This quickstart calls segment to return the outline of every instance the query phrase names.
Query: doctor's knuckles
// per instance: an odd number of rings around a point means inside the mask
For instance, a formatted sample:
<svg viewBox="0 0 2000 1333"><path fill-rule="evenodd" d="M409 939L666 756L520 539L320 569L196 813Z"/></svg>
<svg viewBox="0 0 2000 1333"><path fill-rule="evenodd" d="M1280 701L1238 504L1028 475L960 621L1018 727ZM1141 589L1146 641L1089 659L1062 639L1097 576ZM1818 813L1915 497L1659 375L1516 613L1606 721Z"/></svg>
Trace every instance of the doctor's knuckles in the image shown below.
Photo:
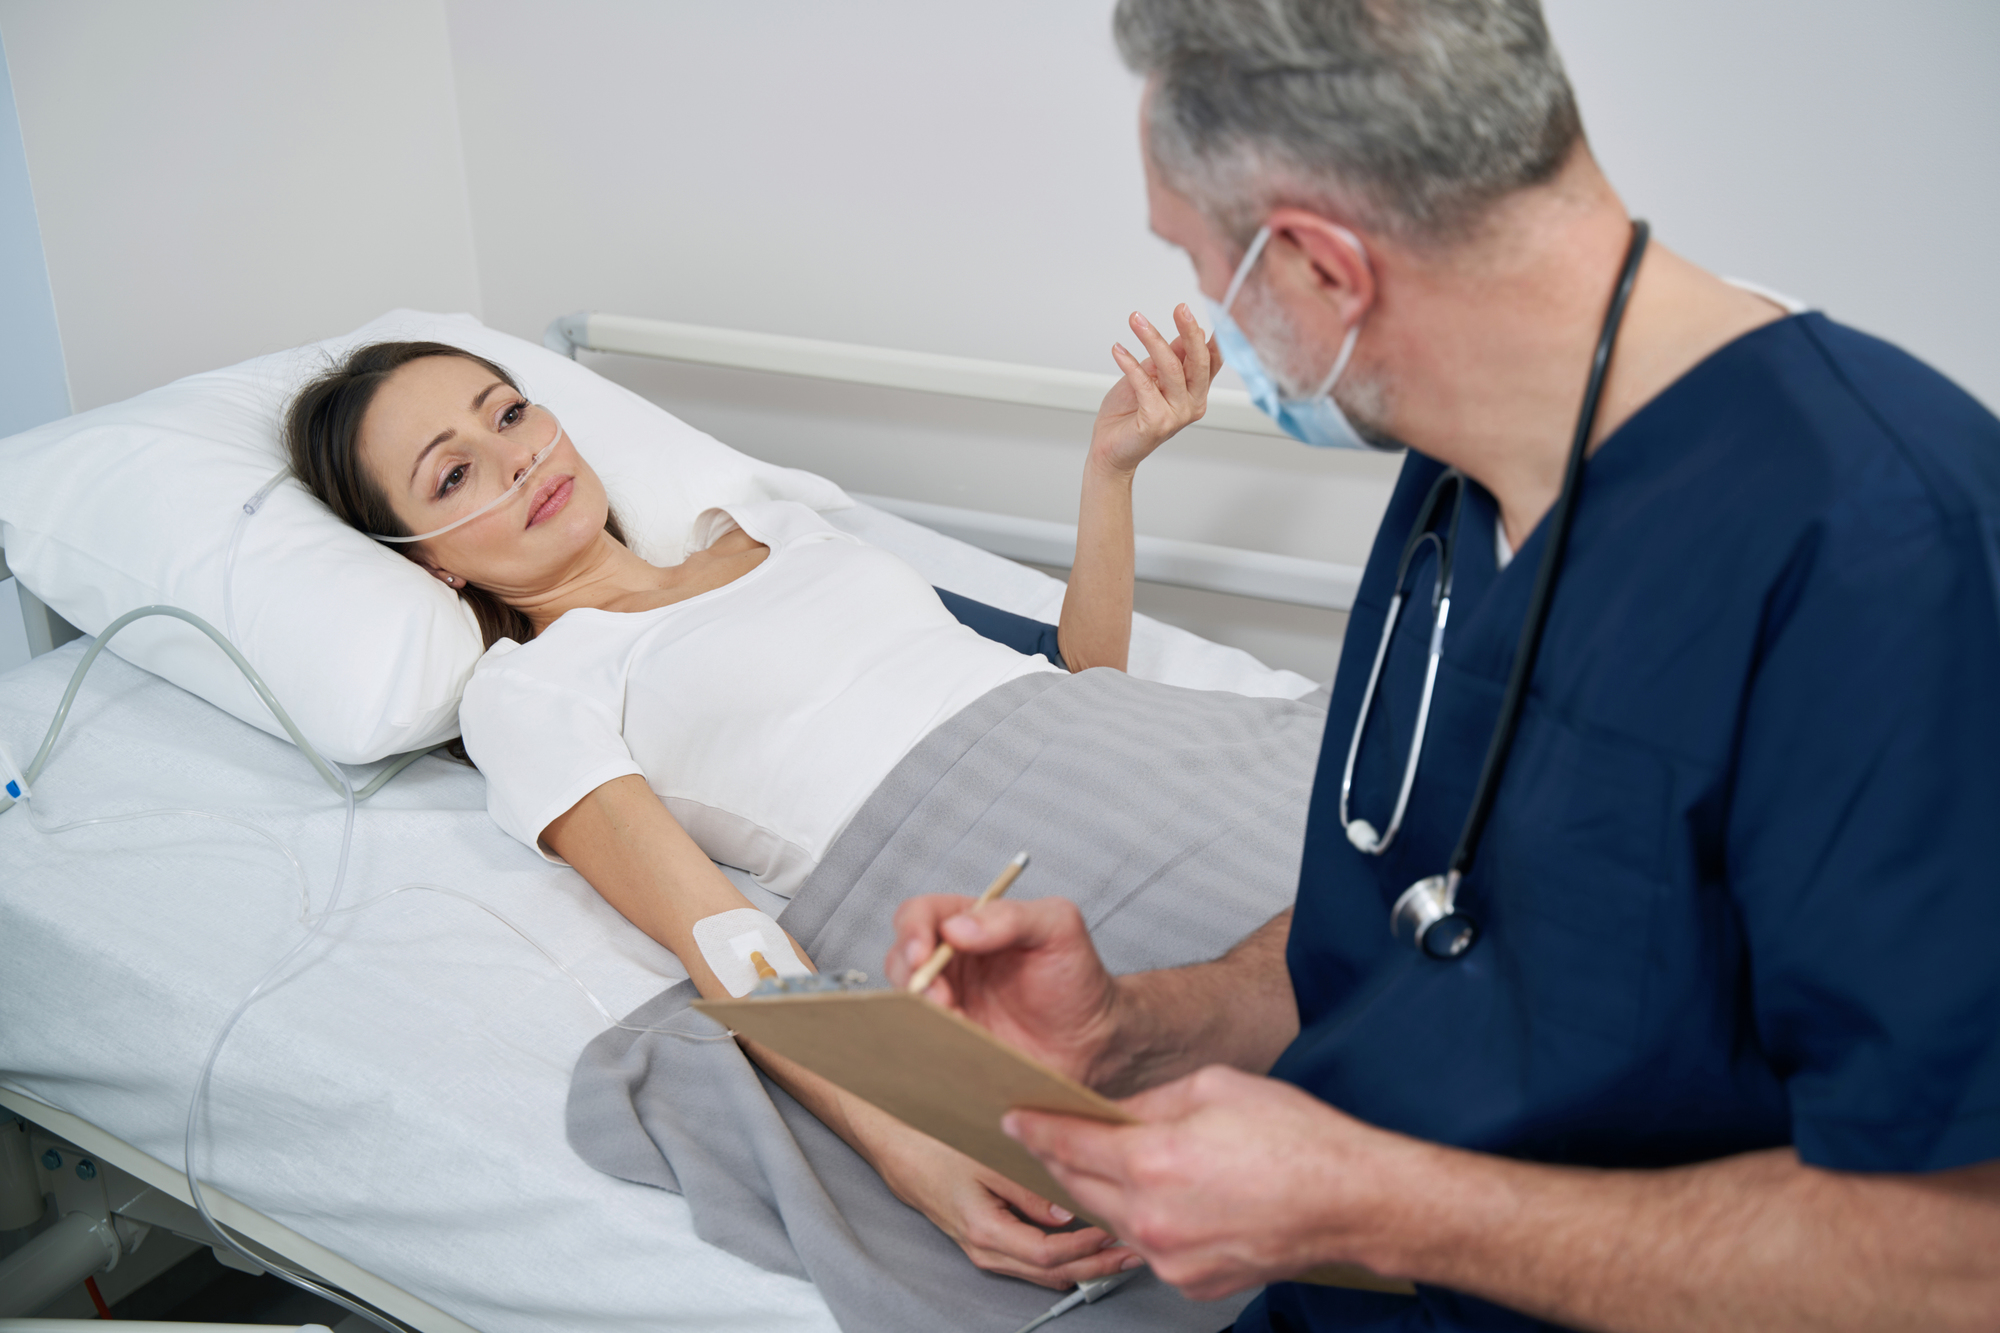
<svg viewBox="0 0 2000 1333"><path fill-rule="evenodd" d="M1403 1230L1394 1215L1409 1209L1410 1185L1428 1145L1363 1124L1287 1083L1214 1065L1122 1102L1142 1124L1118 1125L1023 1110L1010 1113L1003 1127L1039 1158L1072 1196L1147 1262L1160 1277L1194 1300L1213 1300L1335 1262L1363 1265L1386 1277L1399 1276L1397 1255L1384 1239Z"/></svg>
<svg viewBox="0 0 2000 1333"><path fill-rule="evenodd" d="M996 900L972 912L973 899L960 895L930 895L905 901L894 915L895 937L884 966L890 983L901 987L942 941L951 945L955 956L925 993L928 998L992 1032L996 1037L1082 1083L1094 1083L1117 1028L1117 984L1097 955L1078 907L1067 899Z"/></svg>

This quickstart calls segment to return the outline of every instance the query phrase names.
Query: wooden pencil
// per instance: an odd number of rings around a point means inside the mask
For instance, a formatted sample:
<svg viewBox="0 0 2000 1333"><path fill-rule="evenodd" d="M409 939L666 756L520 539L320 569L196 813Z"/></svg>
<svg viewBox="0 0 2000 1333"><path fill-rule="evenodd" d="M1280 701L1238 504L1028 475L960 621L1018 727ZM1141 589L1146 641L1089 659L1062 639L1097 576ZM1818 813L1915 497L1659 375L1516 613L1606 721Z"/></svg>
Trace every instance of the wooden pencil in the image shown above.
<svg viewBox="0 0 2000 1333"><path fill-rule="evenodd" d="M941 941L925 963L912 975L906 988L909 993L920 994L933 983L955 954L952 946ZM968 911L976 911L1005 893L1029 862L1029 854L1024 850L1014 857L980 896Z"/></svg>

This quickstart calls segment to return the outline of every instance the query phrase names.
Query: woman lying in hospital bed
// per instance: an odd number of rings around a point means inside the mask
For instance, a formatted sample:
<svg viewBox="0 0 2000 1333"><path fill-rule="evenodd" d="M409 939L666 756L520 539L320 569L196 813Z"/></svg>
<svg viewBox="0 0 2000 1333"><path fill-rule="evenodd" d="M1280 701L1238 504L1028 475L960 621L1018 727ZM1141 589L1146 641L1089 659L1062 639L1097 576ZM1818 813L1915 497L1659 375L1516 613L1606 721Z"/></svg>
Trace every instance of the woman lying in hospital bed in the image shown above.
<svg viewBox="0 0 2000 1333"><path fill-rule="evenodd" d="M897 558L835 529L802 504L772 500L707 511L685 561L663 569L627 548L603 486L575 442L494 363L439 343L379 343L359 348L300 393L288 414L287 441L295 474L348 525L385 540L470 602L489 646L465 691L460 716L466 750L487 778L489 811L504 829L548 857L569 862L613 907L680 957L703 996L744 992L743 963L702 945L700 922L752 906L714 863L740 866L777 894L794 894L880 782L934 729L992 690L1057 666L978 636L955 621L926 581ZM1172 343L1137 315L1132 324L1149 357L1113 349L1123 375L1099 411L1085 471L1076 558L1058 633L1068 669L1125 666L1133 603L1131 480L1140 461L1203 412L1218 354L1183 305ZM749 1054L983 1266L1059 1287L1117 1270L1127 1257L1095 1229L1051 1235L1011 1214L1061 1227L1068 1214L764 1050ZM1099 815L1087 799L1070 808L1080 832Z"/></svg>

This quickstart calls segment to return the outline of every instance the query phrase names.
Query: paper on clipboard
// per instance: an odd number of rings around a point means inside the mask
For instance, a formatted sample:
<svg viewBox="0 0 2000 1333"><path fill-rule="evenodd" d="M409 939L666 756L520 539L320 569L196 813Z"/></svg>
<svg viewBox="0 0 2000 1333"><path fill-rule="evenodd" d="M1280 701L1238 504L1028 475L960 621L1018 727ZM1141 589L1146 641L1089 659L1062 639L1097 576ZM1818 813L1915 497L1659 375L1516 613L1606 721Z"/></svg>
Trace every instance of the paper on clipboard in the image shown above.
<svg viewBox="0 0 2000 1333"><path fill-rule="evenodd" d="M1092 1222L1103 1224L1074 1201L1032 1154L1002 1132L999 1121L1011 1108L1034 1109L1126 1124L1137 1122L1115 1103L1000 1041L982 1028L924 998L899 990L819 992L694 1002L694 1007L742 1036L774 1050L896 1118ZM1329 1265L1303 1276L1300 1281L1410 1294L1414 1287L1351 1265Z"/></svg>

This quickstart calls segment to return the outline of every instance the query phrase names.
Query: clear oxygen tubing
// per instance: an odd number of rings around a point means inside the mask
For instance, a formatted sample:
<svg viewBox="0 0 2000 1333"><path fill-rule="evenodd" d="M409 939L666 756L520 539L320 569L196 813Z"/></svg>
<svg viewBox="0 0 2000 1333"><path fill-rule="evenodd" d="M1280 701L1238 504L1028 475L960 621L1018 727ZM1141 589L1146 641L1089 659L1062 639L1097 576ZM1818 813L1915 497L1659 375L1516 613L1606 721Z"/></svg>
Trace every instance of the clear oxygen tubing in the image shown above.
<svg viewBox="0 0 2000 1333"><path fill-rule="evenodd" d="M289 737L307 757L328 787L337 795L345 793L348 780L312 747L252 666L228 639L202 618L177 607L154 605L135 609L117 618L96 638L75 669L40 746L22 775L32 785L43 769L64 726L83 681L100 652L119 631L138 619L159 615L180 619L203 632L231 659ZM415 761L433 750L418 750L399 755L354 795L357 802L368 799ZM0 794L0 813L4 813L15 802Z"/></svg>
<svg viewBox="0 0 2000 1333"><path fill-rule="evenodd" d="M247 1010L279 980L294 960L306 953L334 917L359 912L410 890L436 892L469 903L496 919L536 950L574 985L597 1013L612 1027L641 1034L660 1034L698 1042L733 1041L731 1033L695 1033L669 1027L641 1027L618 1020L583 980L539 941L498 910L458 890L436 884L409 883L347 908L338 906L349 864L357 806L429 750L401 755L357 792L344 772L323 758L308 742L250 664L228 640L200 617L176 607L150 606L136 609L113 621L79 660L41 745L23 776L31 787L45 767L91 665L113 636L135 621L153 615L167 615L193 625L225 652L325 782L342 798L344 816L339 858L326 906L319 913L310 912L310 888L298 857L282 840L249 821L215 812L186 809L163 809L81 819L58 825L43 824L27 790L23 796L31 824L45 835L153 817L177 816L209 819L245 829L273 845L290 863L299 886L299 919L308 929L263 975L229 1013L210 1044L191 1097L184 1137L184 1167L192 1202L212 1232L244 1259L393 1333L417 1332L389 1315L293 1270L270 1255L253 1253L214 1217L200 1184L194 1151L203 1108L222 1049ZM18 802L0 795L0 815ZM266 486L264 495L282 479L282 474ZM246 517L256 509L246 504Z"/></svg>
<svg viewBox="0 0 2000 1333"><path fill-rule="evenodd" d="M241 540L249 519L254 516L277 486L291 476L290 467L279 470L244 504L233 526L224 564L223 581L224 628L228 639L233 643L240 638L235 621L233 602L233 573Z"/></svg>

